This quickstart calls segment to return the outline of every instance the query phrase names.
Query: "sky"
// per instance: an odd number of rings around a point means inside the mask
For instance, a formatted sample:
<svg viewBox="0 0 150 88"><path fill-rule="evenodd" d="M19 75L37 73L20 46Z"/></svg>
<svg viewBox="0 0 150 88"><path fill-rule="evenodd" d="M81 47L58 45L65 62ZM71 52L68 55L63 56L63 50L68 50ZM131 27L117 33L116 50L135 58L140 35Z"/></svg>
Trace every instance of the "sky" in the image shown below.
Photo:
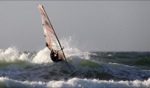
<svg viewBox="0 0 150 88"><path fill-rule="evenodd" d="M43 5L59 38L59 39L73 37L72 41L76 42L78 48L82 50L93 51L150 51L150 1L117 1L112 1L0 1L0 41L1 39L0 45L0 49L6 49L14 46L21 50L35 51L41 49L45 47L45 40L43 34L43 30L41 22L41 16L37 8L38 4Z"/></svg>

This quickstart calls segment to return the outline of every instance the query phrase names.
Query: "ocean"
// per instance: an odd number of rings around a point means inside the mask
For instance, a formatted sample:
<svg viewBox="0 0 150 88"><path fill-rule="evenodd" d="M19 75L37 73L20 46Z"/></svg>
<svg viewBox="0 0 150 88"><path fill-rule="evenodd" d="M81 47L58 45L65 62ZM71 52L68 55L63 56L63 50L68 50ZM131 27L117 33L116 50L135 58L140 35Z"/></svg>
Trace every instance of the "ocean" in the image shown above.
<svg viewBox="0 0 150 88"><path fill-rule="evenodd" d="M52 62L49 56L50 52L48 48L45 48L38 51L21 51L14 47L9 47L6 49L0 49L0 88L150 88L150 52L104 52L100 51L92 52L82 51L77 48L71 46L67 44L66 43L64 51L66 55L69 65L69 69L65 62L60 62L56 63Z"/></svg>

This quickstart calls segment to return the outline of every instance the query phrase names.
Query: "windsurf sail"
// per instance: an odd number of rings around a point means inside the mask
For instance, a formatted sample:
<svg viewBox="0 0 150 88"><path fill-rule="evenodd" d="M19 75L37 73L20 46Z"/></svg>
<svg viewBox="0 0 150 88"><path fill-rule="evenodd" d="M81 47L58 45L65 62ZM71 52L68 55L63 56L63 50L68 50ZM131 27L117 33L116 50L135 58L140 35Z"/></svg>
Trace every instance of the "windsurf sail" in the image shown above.
<svg viewBox="0 0 150 88"><path fill-rule="evenodd" d="M63 49L56 34L52 25L47 15L43 6L39 5L38 4L38 8L41 14L42 20L43 30L44 28L44 34L46 42L46 46L51 50L53 49L54 53L57 53L58 51L58 56L65 60L66 60L66 58L64 54Z"/></svg>

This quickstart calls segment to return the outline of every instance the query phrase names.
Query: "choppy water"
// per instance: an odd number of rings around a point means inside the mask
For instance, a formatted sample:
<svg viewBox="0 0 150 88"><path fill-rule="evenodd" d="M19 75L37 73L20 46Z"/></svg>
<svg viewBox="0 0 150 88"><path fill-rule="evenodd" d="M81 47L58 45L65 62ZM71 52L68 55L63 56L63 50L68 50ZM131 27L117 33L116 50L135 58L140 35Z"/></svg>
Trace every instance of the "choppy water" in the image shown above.
<svg viewBox="0 0 150 88"><path fill-rule="evenodd" d="M102 87L107 88L123 88L127 87L134 88L150 88L150 53L148 52L83 52L81 51L77 48L70 46L68 42L63 46L66 46L64 50L67 57L68 57L68 61L70 66L73 71L70 71L67 66L66 63L62 62L58 63L53 63L50 58L49 55L50 51L46 48L43 49L37 52L26 51L22 51L15 49L17 48L10 47L7 49L0 49L0 88L43 88L60 87L64 87L64 88L68 87L81 88L79 87L88 88L98 88Z"/></svg>

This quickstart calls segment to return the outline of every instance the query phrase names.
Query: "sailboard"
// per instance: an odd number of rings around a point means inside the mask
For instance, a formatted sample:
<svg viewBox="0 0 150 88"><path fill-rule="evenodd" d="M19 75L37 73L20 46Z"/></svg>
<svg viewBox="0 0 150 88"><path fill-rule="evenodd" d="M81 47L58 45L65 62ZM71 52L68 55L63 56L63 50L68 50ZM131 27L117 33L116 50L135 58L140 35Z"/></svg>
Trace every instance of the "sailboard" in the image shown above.
<svg viewBox="0 0 150 88"><path fill-rule="evenodd" d="M51 50L53 49L54 53L58 53L58 56L65 60L66 60L65 53L64 55L63 49L57 36L51 23L48 17L48 15L47 15L45 10L43 6L42 5L38 5L38 8L41 14L43 28L44 30L44 34L46 42L46 46Z"/></svg>
<svg viewBox="0 0 150 88"><path fill-rule="evenodd" d="M54 53L58 54L59 57L64 60L70 70L72 71L66 59L65 55L63 51L63 49L59 40L56 34L52 25L44 8L42 5L38 5L38 8L41 14L43 28L44 30L44 34L46 42L46 46L51 50L53 50Z"/></svg>

